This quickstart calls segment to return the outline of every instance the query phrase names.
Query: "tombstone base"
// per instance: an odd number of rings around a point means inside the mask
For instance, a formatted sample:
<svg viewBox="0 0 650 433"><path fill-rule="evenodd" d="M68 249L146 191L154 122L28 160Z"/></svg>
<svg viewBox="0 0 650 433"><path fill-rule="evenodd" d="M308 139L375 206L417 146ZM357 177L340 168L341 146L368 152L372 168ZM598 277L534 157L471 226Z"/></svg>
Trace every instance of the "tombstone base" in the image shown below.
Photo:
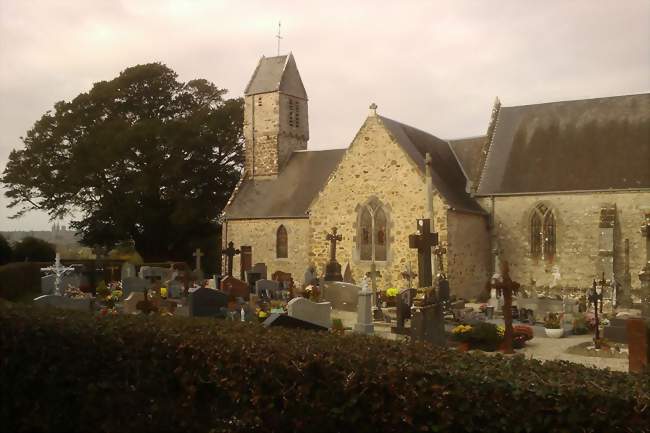
<svg viewBox="0 0 650 433"><path fill-rule="evenodd" d="M343 277L341 273L341 266L338 262L334 261L330 261L326 266L326 270L324 280L327 281L343 281Z"/></svg>
<svg viewBox="0 0 650 433"><path fill-rule="evenodd" d="M371 324L364 324L358 323L354 325L354 332L358 333L367 334L373 334L374 332L374 324L370 323Z"/></svg>

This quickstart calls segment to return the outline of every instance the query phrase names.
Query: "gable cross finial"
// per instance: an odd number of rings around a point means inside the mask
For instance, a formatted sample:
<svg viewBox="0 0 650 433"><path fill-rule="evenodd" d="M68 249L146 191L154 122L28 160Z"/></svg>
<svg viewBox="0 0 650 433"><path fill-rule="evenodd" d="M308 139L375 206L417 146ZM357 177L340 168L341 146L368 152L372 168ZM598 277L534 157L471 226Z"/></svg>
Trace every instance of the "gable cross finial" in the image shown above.
<svg viewBox="0 0 650 433"><path fill-rule="evenodd" d="M378 107L376 103L373 102L369 107L370 111L370 114L374 116L377 115L377 111L376 111Z"/></svg>
<svg viewBox="0 0 650 433"><path fill-rule="evenodd" d="M279 57L280 53L280 43L282 38L281 33L281 21L279 21L278 24L278 32L276 36L277 40L278 40L277 45L277 54Z"/></svg>

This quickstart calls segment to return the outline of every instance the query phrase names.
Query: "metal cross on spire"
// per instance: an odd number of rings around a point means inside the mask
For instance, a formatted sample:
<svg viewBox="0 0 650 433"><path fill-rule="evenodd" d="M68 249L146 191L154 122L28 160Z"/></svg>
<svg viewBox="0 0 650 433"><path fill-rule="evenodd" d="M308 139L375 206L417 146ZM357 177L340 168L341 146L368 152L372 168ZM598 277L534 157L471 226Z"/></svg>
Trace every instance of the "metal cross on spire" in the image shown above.
<svg viewBox="0 0 650 433"><path fill-rule="evenodd" d="M276 36L277 40L278 40L277 45L278 43L277 54L279 57L280 53L280 43L282 38L281 33L281 21L279 21L278 24L278 32Z"/></svg>

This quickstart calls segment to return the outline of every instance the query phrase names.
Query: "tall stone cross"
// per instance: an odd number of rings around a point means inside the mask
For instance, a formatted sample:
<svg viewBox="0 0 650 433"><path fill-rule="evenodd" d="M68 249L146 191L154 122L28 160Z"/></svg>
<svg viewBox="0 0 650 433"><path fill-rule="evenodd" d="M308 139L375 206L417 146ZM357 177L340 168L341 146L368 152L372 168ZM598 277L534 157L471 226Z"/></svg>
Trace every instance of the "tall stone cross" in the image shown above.
<svg viewBox="0 0 650 433"><path fill-rule="evenodd" d="M232 277L233 264L233 260L234 256L240 254L240 250L234 248L234 244L231 240L228 244L228 248L223 251L222 254L224 255L228 258L227 267L227 275Z"/></svg>
<svg viewBox="0 0 650 433"><path fill-rule="evenodd" d="M342 236L339 234L337 234L337 228L333 226L332 232L326 235L326 240L330 242L330 261L326 266L325 281L342 281L343 279L341 272L341 266L336 260L336 243L342 241Z"/></svg>
<svg viewBox="0 0 650 433"><path fill-rule="evenodd" d="M205 255L204 254L201 250L200 248L197 248L193 254L193 258L194 256L196 259L195 270L200 271L201 269L201 257Z"/></svg>
<svg viewBox="0 0 650 433"><path fill-rule="evenodd" d="M432 287L432 277L431 254L432 247L438 244L438 234L430 231L430 219L417 219L418 234L409 235L409 247L418 250L418 263L419 287Z"/></svg>
<svg viewBox="0 0 650 433"><path fill-rule="evenodd" d="M381 272L377 271L375 262L373 261L371 265L370 271L366 273L366 277L370 277L372 291L374 298L376 307L379 307L378 303L379 304L377 295L377 291L376 278L381 277Z"/></svg>
<svg viewBox="0 0 650 433"><path fill-rule="evenodd" d="M56 253L54 265L49 267L41 268L41 271L47 271L52 272L55 276L54 295L62 295L60 288L60 282L61 278L66 272L70 271L74 271L74 267L67 267L62 265L60 259L60 254Z"/></svg>

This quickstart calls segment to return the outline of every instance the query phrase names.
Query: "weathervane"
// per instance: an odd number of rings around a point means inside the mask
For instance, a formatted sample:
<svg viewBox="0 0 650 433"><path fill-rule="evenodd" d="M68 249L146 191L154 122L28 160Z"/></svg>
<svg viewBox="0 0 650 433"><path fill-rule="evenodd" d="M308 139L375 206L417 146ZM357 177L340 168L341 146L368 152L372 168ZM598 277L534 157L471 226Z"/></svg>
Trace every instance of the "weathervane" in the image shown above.
<svg viewBox="0 0 650 433"><path fill-rule="evenodd" d="M281 35L281 21L279 21L278 24L278 32L276 36L277 40L278 40L277 45L278 43L277 54L279 57L280 53L280 43L282 38Z"/></svg>

